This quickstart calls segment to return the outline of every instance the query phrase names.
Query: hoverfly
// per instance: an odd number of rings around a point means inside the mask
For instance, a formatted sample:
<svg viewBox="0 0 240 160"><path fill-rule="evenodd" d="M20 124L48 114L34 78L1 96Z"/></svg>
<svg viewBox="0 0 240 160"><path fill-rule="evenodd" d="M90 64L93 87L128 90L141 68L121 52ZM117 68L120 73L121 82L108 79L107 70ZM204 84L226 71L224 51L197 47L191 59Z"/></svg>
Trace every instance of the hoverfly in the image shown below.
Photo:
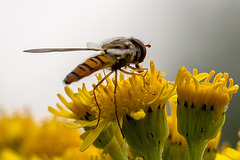
<svg viewBox="0 0 240 160"><path fill-rule="evenodd" d="M117 77L117 71L119 70L126 74L137 75L143 76L143 80L145 75L138 74L148 69L144 68L140 68L139 63L143 62L146 55L146 47L150 48L152 46L149 44L145 45L142 41L136 38L119 38L105 44L100 47L93 47L92 43L87 43L87 48L50 48L34 49L26 50L23 52L38 53L58 52L79 51L89 50L94 51L99 51L102 53L88 59L83 63L78 65L73 71L68 74L64 80L65 84L70 84L83 78L99 70L106 68L110 68L111 70L97 85L93 87L93 92L95 100L99 110L99 116L97 124L94 128L98 126L100 119L101 110L97 101L95 90L101 83L105 80L115 71L115 79L114 98L115 112L119 127L121 129L117 113L116 97ZM123 67L127 68L128 67L138 73L133 73L122 69ZM136 66L130 66L131 64Z"/></svg>

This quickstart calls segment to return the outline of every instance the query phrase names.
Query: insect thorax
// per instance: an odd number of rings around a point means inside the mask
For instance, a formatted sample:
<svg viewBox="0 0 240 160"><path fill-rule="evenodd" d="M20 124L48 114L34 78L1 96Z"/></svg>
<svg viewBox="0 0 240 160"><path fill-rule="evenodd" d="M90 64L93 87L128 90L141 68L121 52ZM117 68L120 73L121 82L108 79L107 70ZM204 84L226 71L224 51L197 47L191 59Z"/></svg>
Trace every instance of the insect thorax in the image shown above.
<svg viewBox="0 0 240 160"><path fill-rule="evenodd" d="M117 56L116 55L112 58L115 59L115 63L112 67L111 66L112 70L117 70L121 68L129 65L132 61L134 55L136 54L132 53L129 54Z"/></svg>
<svg viewBox="0 0 240 160"><path fill-rule="evenodd" d="M106 54L112 57L112 58L115 62L113 66L112 67L111 66L112 70L117 70L121 68L122 67L127 66L131 63L133 64L137 64L139 63L139 59L141 55L141 50L138 44L134 41L131 39L121 38L113 41L102 46L102 48L106 51L105 54ZM115 53L107 52L112 49L121 50L124 52L117 54L119 53ZM127 53L125 52L123 51L127 51Z"/></svg>

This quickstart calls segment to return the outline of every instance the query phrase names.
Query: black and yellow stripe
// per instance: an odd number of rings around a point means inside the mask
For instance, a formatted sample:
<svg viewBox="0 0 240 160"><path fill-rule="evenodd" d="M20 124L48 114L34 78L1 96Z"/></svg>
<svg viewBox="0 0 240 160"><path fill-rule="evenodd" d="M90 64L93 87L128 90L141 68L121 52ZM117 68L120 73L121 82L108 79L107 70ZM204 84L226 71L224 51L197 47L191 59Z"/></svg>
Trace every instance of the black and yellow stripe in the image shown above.
<svg viewBox="0 0 240 160"><path fill-rule="evenodd" d="M88 59L83 63L77 66L72 72L68 74L64 80L64 81L66 84L70 84L75 81L77 81L91 74L96 71L100 70L107 67L111 67L111 65L115 63L113 58L107 55L103 54L104 55L98 55L94 57L92 57Z"/></svg>

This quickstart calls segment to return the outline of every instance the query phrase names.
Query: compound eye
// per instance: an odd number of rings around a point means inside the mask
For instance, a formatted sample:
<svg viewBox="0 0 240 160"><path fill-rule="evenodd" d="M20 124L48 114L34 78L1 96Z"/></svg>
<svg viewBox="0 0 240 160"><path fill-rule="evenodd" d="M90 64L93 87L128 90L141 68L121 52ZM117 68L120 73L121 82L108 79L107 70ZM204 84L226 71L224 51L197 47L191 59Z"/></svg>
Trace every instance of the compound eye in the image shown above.
<svg viewBox="0 0 240 160"><path fill-rule="evenodd" d="M139 46L140 50L141 50L141 54L139 59L139 63L143 62L144 58L145 60L146 54L146 47L144 43L138 39L134 38L131 38L131 41Z"/></svg>

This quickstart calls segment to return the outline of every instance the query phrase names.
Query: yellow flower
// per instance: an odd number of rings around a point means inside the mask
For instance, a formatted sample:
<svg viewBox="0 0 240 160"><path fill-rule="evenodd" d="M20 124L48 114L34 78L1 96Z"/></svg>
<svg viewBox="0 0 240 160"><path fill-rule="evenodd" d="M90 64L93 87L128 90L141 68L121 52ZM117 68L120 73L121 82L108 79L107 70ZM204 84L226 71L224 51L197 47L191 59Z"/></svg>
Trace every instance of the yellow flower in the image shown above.
<svg viewBox="0 0 240 160"><path fill-rule="evenodd" d="M43 126L38 129L33 133L27 137L25 141L23 143L21 148L21 152L25 155L37 155L40 157L54 157L61 156L64 151L69 148L77 147L81 144L81 140L79 138L79 132L76 130L69 130L68 128L62 127L63 123L57 122L55 118L53 120L49 122L45 122Z"/></svg>
<svg viewBox="0 0 240 160"><path fill-rule="evenodd" d="M221 135L221 130L220 130L216 137L213 139L212 139L209 141L207 146L205 150L204 156L203 158L207 160L214 160L216 156L217 152L217 149L220 141Z"/></svg>
<svg viewBox="0 0 240 160"><path fill-rule="evenodd" d="M240 150L240 140L237 142L237 147L236 147L239 152ZM238 131L238 137L240 138L240 131Z"/></svg>
<svg viewBox="0 0 240 160"><path fill-rule="evenodd" d="M61 160L66 159L70 160L75 158L80 159L82 158L87 160L96 159L105 159L110 158L101 154L102 151L92 146L90 146L88 151L84 152L79 152L79 146L82 142L79 138L79 130L71 130L67 128L63 127L63 122L57 121L55 118L51 121L45 120L42 125L35 123L27 112L23 114L16 114L13 116L9 116L3 115L0 119L0 136L1 140L0 145L0 159L3 160Z"/></svg>
<svg viewBox="0 0 240 160"><path fill-rule="evenodd" d="M171 112L171 116L168 116L167 118L169 129L169 136L167 142L165 143L163 155L163 159L168 160L173 160L171 159L180 160L184 159L186 148L186 142L183 136L180 135L177 130L177 122L176 111L177 107L175 102L171 101L170 102Z"/></svg>
<svg viewBox="0 0 240 160"><path fill-rule="evenodd" d="M240 151L237 145L237 149L231 148L228 146L227 147L223 146L221 148L223 147L223 151L221 152L216 154L216 156L215 160L239 160L240 158ZM238 136L240 137L240 132L238 132ZM239 142L238 143L239 145Z"/></svg>
<svg viewBox="0 0 240 160"><path fill-rule="evenodd" d="M67 111L61 104L57 103L57 106L60 111L58 111L55 109L51 107L48 108L50 112L52 112L54 115L66 118L78 119L85 120L91 120L96 119L95 116L96 113L92 111L92 107L93 95L88 92L85 86L85 84L84 83L82 89L80 88L78 88L78 93L74 93L68 86L65 87L65 91L70 98L71 98L72 102L68 102L61 94L58 94L58 96L61 101L68 109Z"/></svg>
<svg viewBox="0 0 240 160"><path fill-rule="evenodd" d="M3 148L5 149L0 150L0 159L3 160L24 160L24 157L23 157L15 151L13 149L7 148Z"/></svg>
<svg viewBox="0 0 240 160"><path fill-rule="evenodd" d="M27 137L38 127L33 123L32 119L28 113L20 114L22 113L17 113L13 116L1 115L0 120L0 149L6 147L11 147L17 149L21 146L22 142L25 141L26 137Z"/></svg>
<svg viewBox="0 0 240 160"><path fill-rule="evenodd" d="M175 103L172 101L170 101L170 105L172 113L171 115L173 116L169 117L168 117L170 137L172 141L173 144L176 144L181 146L182 144L183 148L186 147L186 143L184 137L179 134L177 130L177 122L176 111L177 107Z"/></svg>
<svg viewBox="0 0 240 160"><path fill-rule="evenodd" d="M96 146L95 144L98 139L97 138L105 131L112 132L114 133L113 137L110 137L104 140L105 144L112 139L116 139L120 146L122 146L123 142L122 136L119 128L119 124L121 125L123 133L129 143L131 139L128 138L128 133L130 133L128 129L129 122L133 120L139 121L142 120L141 123L145 123L146 117L152 117L151 112L155 113L154 117L160 117L160 111L163 112L163 117L161 117L164 121L165 113L165 105L172 96L176 94L174 87L171 82L166 81L163 77L165 74L157 71L154 66L152 60L150 63L150 72L144 73L140 76L134 74L125 80L122 72L120 75L120 79L117 83L116 94L114 95L114 78L107 78L105 86L103 83L96 88L96 98L102 113L99 118L99 109L94 98L92 90L88 92L83 84L83 89L78 89L78 93L74 93L69 87L65 87L65 90L69 97L71 98L72 102L68 102L60 95L58 95L62 102L69 110L64 109L61 105L57 104L59 111L49 106L49 111L58 116L76 119L76 123L81 125L78 127L83 127L87 132L82 137L84 141L80 149L82 151L88 148L92 143ZM165 140L161 140L161 144L159 144L159 129L158 131L159 124L157 123L160 118L156 119L156 124L152 125L153 127L158 126L151 132L153 137L155 135L156 145L164 145ZM167 129L163 129L163 128L168 126L164 123L164 127L161 128L165 135L168 135ZM100 117L100 121L97 128L89 130L91 127L95 127ZM99 81L103 79L100 73L97 77ZM116 104L115 106L114 97L116 95ZM113 128L111 130L111 123Z"/></svg>
<svg viewBox="0 0 240 160"><path fill-rule="evenodd" d="M175 94L175 92L169 93L173 90L173 86L169 82L162 78L166 74L164 73L158 72L154 65L152 61L150 63L151 72L147 72L145 77L146 84L144 84L143 77L139 76L133 75L125 80L122 73L120 76L120 80L117 84L117 90L116 95L118 116L123 117L127 115L131 117L136 120L142 119L144 118L149 106L149 103L157 99L158 102L162 102L161 107L163 107L167 101L171 96ZM113 91L114 89L114 85L111 81L111 79L107 79L107 85L101 85L97 89L98 94L97 95L97 99L100 105L102 111L102 115L101 115L103 119L116 120L114 100L114 95ZM98 110L96 106L95 105L95 110ZM102 79L102 76L97 79Z"/></svg>
<svg viewBox="0 0 240 160"><path fill-rule="evenodd" d="M161 73L156 70L152 61L151 62L151 72L148 72L145 77L146 84L145 85L142 76L138 76L134 75L124 80L124 77L122 73L120 75L120 81L118 81L116 96L117 98L117 104L118 116L121 117L128 115L135 119L141 119L145 117L145 114L148 108L148 103L152 101L157 98L162 100L161 108L171 96L175 94L175 91L170 94L168 93L172 91L172 85L168 84L171 83L162 78L166 73ZM58 94L58 96L62 102L70 111L66 110L61 104L56 104L60 111L58 111L50 106L48 110L54 114L54 115L69 118L84 120L91 120L95 119L95 125L98 114L98 108L94 99L92 90L88 92L86 88L84 83L82 89L78 87L78 92L74 93L67 85L65 88L67 95L71 98L72 102L68 102L62 95ZM114 95L113 91L114 89L114 85L111 79L107 77L107 85L102 84L96 89L97 93L97 100L100 106L101 110L101 118L110 120L111 121L116 120L114 100ZM103 78L100 73L97 77L99 81Z"/></svg>
<svg viewBox="0 0 240 160"><path fill-rule="evenodd" d="M240 158L240 151L236 150L232 148L225 148L221 153L217 153L216 156L215 160L239 160Z"/></svg>
<svg viewBox="0 0 240 160"><path fill-rule="evenodd" d="M90 146L87 151L81 152L79 151L79 147L72 148L68 148L60 157L61 160L82 160L80 159L87 160L110 160L112 159L108 156L104 154L101 154L101 150L98 149L93 146Z"/></svg>
<svg viewBox="0 0 240 160"><path fill-rule="evenodd" d="M197 74L197 69L194 69L192 74L186 70L184 66L179 69L176 80L178 99L177 116L178 126L178 130L181 135L186 139L188 147L189 154L191 158L201 159L204 150L209 140L217 136L217 134L221 128L224 123L225 119L225 113L227 109L227 106L232 97L232 95L238 91L239 85L233 85L233 78L229 79L229 85L227 88L227 83L229 77L227 73L218 73L215 77L211 84L210 79L214 76L215 71L211 71L209 74L205 73Z"/></svg>
<svg viewBox="0 0 240 160"><path fill-rule="evenodd" d="M197 74L197 69L193 69L193 75L186 70L187 69L183 66L179 71L176 80L177 89L178 97L178 101L184 106L190 108L190 107L199 110L213 111L215 112L214 116L214 120L220 117L224 113L225 113L228 108L228 106L227 106L231 99L233 94L237 93L239 86L237 85L232 86L234 82L232 78L229 79L229 85L228 87L226 86L228 81L229 76L228 73L219 73L214 77L212 84L210 81L213 76L215 73L215 71L211 71L209 74L205 73ZM205 78L206 78L205 81L201 81Z"/></svg>

